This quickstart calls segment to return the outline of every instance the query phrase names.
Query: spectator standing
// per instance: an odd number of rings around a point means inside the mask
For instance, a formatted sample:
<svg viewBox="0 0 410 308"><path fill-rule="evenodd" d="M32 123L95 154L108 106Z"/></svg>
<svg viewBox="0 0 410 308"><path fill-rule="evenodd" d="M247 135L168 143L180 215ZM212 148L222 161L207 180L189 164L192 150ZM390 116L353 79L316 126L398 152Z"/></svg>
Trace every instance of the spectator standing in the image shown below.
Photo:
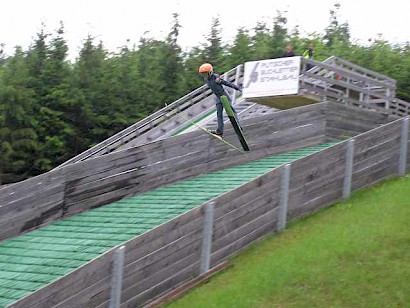
<svg viewBox="0 0 410 308"><path fill-rule="evenodd" d="M291 44L288 44L287 49L283 54L282 57L291 57L295 56L295 54L293 50L293 48Z"/></svg>
<svg viewBox="0 0 410 308"><path fill-rule="evenodd" d="M313 45L311 42L308 46L308 47L304 52L302 56L307 59L309 59L313 60ZM310 70L310 69L314 66L308 63L307 65L306 63L306 71Z"/></svg>

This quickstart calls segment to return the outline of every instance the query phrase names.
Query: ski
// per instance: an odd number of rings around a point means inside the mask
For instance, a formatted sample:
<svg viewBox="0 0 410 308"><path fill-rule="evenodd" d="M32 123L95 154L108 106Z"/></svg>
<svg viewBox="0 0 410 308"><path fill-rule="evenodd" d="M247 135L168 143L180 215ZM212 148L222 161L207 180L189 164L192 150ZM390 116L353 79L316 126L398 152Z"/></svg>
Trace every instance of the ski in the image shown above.
<svg viewBox="0 0 410 308"><path fill-rule="evenodd" d="M242 131L235 117L232 109L228 99L224 94L220 98L227 115L233 127L244 150L244 151L248 151L250 150Z"/></svg>
<svg viewBox="0 0 410 308"><path fill-rule="evenodd" d="M234 149L242 153L244 153L244 151L237 147L225 140L220 136L213 134L210 132L204 127L196 123L190 119L177 112L174 112L175 114L196 127L204 131L210 135L221 141L229 146ZM166 107L168 107L167 103L166 105L165 103ZM171 109L170 111L172 111Z"/></svg>

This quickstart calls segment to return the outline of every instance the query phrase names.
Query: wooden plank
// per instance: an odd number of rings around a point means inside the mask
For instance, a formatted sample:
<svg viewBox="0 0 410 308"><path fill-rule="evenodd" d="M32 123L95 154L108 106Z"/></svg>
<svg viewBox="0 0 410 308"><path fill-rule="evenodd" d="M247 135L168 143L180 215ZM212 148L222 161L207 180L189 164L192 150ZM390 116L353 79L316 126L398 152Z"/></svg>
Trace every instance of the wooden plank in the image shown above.
<svg viewBox="0 0 410 308"><path fill-rule="evenodd" d="M322 196L327 194L331 191L340 191L343 186L345 151L345 143L340 143L322 151L297 160L292 166L290 183L289 208L288 217L293 218L304 213L305 204L313 200L322 198ZM306 208L308 212L313 210L310 208Z"/></svg>
<svg viewBox="0 0 410 308"><path fill-rule="evenodd" d="M140 165L144 165L143 161L148 158L148 153L142 148L138 147L112 153L95 158L80 162L64 167L64 172L68 182L74 180L78 181L82 179L82 178L86 178L93 174L109 172L113 167L118 168L122 171L125 171L120 167L125 166L134 163L138 163L133 167L135 168Z"/></svg>
<svg viewBox="0 0 410 308"><path fill-rule="evenodd" d="M64 196L64 186L58 186L42 192L37 195L30 195L26 198L17 200L6 205L0 208L0 240L3 240L9 237L14 236L53 221L55 221L61 218L63 214Z"/></svg>
<svg viewBox="0 0 410 308"><path fill-rule="evenodd" d="M258 218L269 212L277 207L279 200L278 196L275 201L271 203L270 196L262 196L257 199L253 204L252 202L245 204L248 206L253 208L247 208L246 206L242 206L241 208L236 211L230 213L228 217L225 217L216 222L215 222L213 238L215 242L227 236L231 237L231 233L240 228L248 222Z"/></svg>
<svg viewBox="0 0 410 308"><path fill-rule="evenodd" d="M36 212L37 210L41 211L42 208L51 207L49 206L63 203L64 193L64 185L61 183L55 183L56 186L49 186L44 189L46 190L38 191L37 190L37 194L30 194L25 198L14 200L0 207L0 222L9 219L14 218L20 215L29 212Z"/></svg>
<svg viewBox="0 0 410 308"><path fill-rule="evenodd" d="M340 186L339 188L329 191L327 191L315 198L308 200L299 206L290 209L287 216L289 221L300 219L309 215L321 209L329 206L341 199L343 186Z"/></svg>
<svg viewBox="0 0 410 308"><path fill-rule="evenodd" d="M177 180L184 179L224 168L247 162L253 159L253 153L250 153L250 155L242 154L233 150L226 148L221 152L211 147L195 155L195 153L191 153L181 160L180 158L167 162L163 164L161 163L157 164L156 170L149 173L150 176L144 179L143 189L150 189L161 184L161 185L172 182ZM230 152L230 159L226 158Z"/></svg>
<svg viewBox="0 0 410 308"><path fill-rule="evenodd" d="M110 296L110 287L112 276L107 276L89 286L87 286L82 290L63 300L54 306L52 308L71 308L75 307L88 308L93 308L98 306L104 303L108 303Z"/></svg>
<svg viewBox="0 0 410 308"><path fill-rule="evenodd" d="M186 153L190 153L192 151L197 151L202 148L204 148L211 142L217 141L216 139L208 135L207 138L203 138L205 133L201 131L202 132L193 132L158 141L153 143L160 143L157 149L153 149L149 151L150 159L150 163L158 162L166 160L178 156L182 156ZM144 148L146 147L142 146Z"/></svg>
<svg viewBox="0 0 410 308"><path fill-rule="evenodd" d="M275 125L281 128L291 127L295 125L295 123L300 122L304 123L307 121L313 121L317 118L321 118L326 116L324 112L324 107L311 110L304 110L304 112L290 112L283 114L279 117L278 114L283 112L276 112L256 117L249 118L242 121L243 126L248 127L251 129L255 128L258 129L262 128L262 129L268 125Z"/></svg>
<svg viewBox="0 0 410 308"><path fill-rule="evenodd" d="M239 188L237 194L229 193L229 196L223 195L214 199L216 204L214 217L215 221L214 230L222 227L227 223L255 210L262 206L269 208L273 208L278 206L280 177L280 172L274 170L271 174L259 178L253 181L257 185L257 183L261 183L259 187L255 188L250 188L248 183ZM270 182L268 178L276 175ZM254 200L256 204L252 204Z"/></svg>
<svg viewBox="0 0 410 308"><path fill-rule="evenodd" d="M205 273L197 277L185 284L155 301L149 302L148 308L156 308L161 307L166 304L180 297L188 291L204 283L208 280L214 275L232 266L227 262L222 262Z"/></svg>
<svg viewBox="0 0 410 308"><path fill-rule="evenodd" d="M121 308L129 308L142 307L146 303L160 297L162 295L163 295L186 282L187 282L197 276L199 265L198 261L175 274L167 277L160 283L147 290L140 294L132 298L121 304Z"/></svg>
<svg viewBox="0 0 410 308"><path fill-rule="evenodd" d="M278 215L277 212L277 208L276 208L243 225L239 228L225 236L217 240L213 244L213 252L211 258L211 264L217 264L223 261L228 257L244 249L254 242L267 234L274 232Z"/></svg>
<svg viewBox="0 0 410 308"><path fill-rule="evenodd" d="M297 200L295 203L299 203L301 200L297 197L302 196L308 197L312 194L320 193L320 191L324 191L331 188L327 185L333 185L333 182L339 182L343 183L344 173L344 168L343 164L334 163L336 164L331 164L328 168L320 170L314 170L313 172L314 176L310 178L309 176L302 175L296 171L292 172L292 176L293 181L291 181L290 186L290 190L292 197ZM296 176L298 181L294 180ZM324 172L328 169L328 173Z"/></svg>
<svg viewBox="0 0 410 308"><path fill-rule="evenodd" d="M0 223L0 241L8 238L16 236L24 232L32 231L30 230L39 227L58 220L63 216L63 205L56 205L56 206L39 213L33 213L29 212L23 215L17 217L13 219L9 219Z"/></svg>
<svg viewBox="0 0 410 308"><path fill-rule="evenodd" d="M353 119L361 120L366 119L367 121L371 121L377 123L389 122L388 120L389 116L388 115L376 112L370 109L360 108L353 106L339 103L331 102L326 102L328 107L326 110L326 115L331 116L339 116L337 115L346 116L352 116Z"/></svg>
<svg viewBox="0 0 410 308"><path fill-rule="evenodd" d="M8 185L4 187L0 190L0 210L5 205L16 200L23 199L30 195L36 195L39 190L46 190L50 187L54 187L64 183L64 176L62 171L56 171L51 171L43 174L23 181Z"/></svg>
<svg viewBox="0 0 410 308"><path fill-rule="evenodd" d="M363 188L368 187L377 183L384 179L394 176L396 176L397 172L397 168L388 163L394 161L394 157L380 162L368 168L359 172L353 174L352 186L352 190L362 189Z"/></svg>
<svg viewBox="0 0 410 308"><path fill-rule="evenodd" d="M123 161L119 167L118 165L118 161L106 166L107 167L111 167L111 169L101 170L96 169L94 170L89 169L88 174L81 177L76 178L74 173L73 175L67 177L67 191L70 195L72 193L75 187L78 187L99 181L103 181L117 175L124 176L128 172L132 171L136 172L138 170L143 168L147 165L148 161L137 161L126 164Z"/></svg>
<svg viewBox="0 0 410 308"><path fill-rule="evenodd" d="M181 236L197 229L198 225L201 225L203 218L203 211L199 206L156 227L145 233L131 240L126 243L127 251L125 258L125 264L128 264L145 256L150 253L159 249L163 246L176 240Z"/></svg>
<svg viewBox="0 0 410 308"><path fill-rule="evenodd" d="M325 116L319 116L315 117L310 117L303 120L295 119L288 119L292 122L282 123L278 123L274 122L266 123L264 126L260 125L258 129L253 129L249 130L247 126L245 127L244 132L249 140L251 140L255 143L263 143L265 140L265 136L268 132L270 135L277 134L286 134L287 131L300 127L311 125L317 125L321 123L323 127L323 131L326 123L326 119Z"/></svg>
<svg viewBox="0 0 410 308"><path fill-rule="evenodd" d="M364 122L357 122L357 120L339 119L338 118L335 122L331 119L329 119L326 126L342 130L346 130L355 132L356 135L370 130L378 126L378 125L370 123Z"/></svg>
<svg viewBox="0 0 410 308"><path fill-rule="evenodd" d="M322 164L320 164L320 159L314 154L307 158L303 158L292 163L290 182L290 189L300 190L309 185L321 185L320 182L329 180L336 176L344 174L344 170L345 154L341 151L332 152L328 151L329 155L327 157L321 153L320 157L326 157Z"/></svg>
<svg viewBox="0 0 410 308"><path fill-rule="evenodd" d="M133 169L98 180L93 181L79 185L73 182L71 183L67 183L66 194L66 199L74 202L80 200L104 193L116 190L116 189L131 185L132 184L138 183L140 177L146 175L145 168L136 168L138 169Z"/></svg>
<svg viewBox="0 0 410 308"><path fill-rule="evenodd" d="M349 107L353 109L359 109L355 114L353 110L343 109L339 110L335 109L329 109L326 114L326 117L328 120L344 122L344 121L348 120L354 123L366 123L375 127L381 124L385 124L389 122L389 116L370 110L361 108L353 107L343 105L341 106Z"/></svg>
<svg viewBox="0 0 410 308"><path fill-rule="evenodd" d="M394 156L395 157L399 157L400 145L400 137L396 137L395 139L389 140L380 144L370 148L366 151L354 155L354 170L358 171L363 169L370 165L374 164L373 163L385 158ZM398 160L395 164L398 169Z"/></svg>
<svg viewBox="0 0 410 308"><path fill-rule="evenodd" d="M318 122L310 124L304 126L296 127L283 131L276 136L273 134L268 136L260 143L256 141L249 137L249 142L252 148L256 147L258 148L262 146L265 147L269 147L283 145L287 144L291 142L303 139L310 137L314 137L322 139L325 135L325 122Z"/></svg>
<svg viewBox="0 0 410 308"><path fill-rule="evenodd" d="M306 147L315 146L321 144L325 140L325 136L319 133L317 134L305 135L303 139L296 136L292 137L293 139L286 143L285 139L273 141L264 146L263 144L254 144L252 147L253 151L258 151L266 153L264 157L270 156L276 154L282 154L291 151L297 150Z"/></svg>
<svg viewBox="0 0 410 308"><path fill-rule="evenodd" d="M393 122L386 124L374 129L367 132L362 133L355 137L355 152L360 150L363 146L365 148L372 144L376 144L383 136L386 136L394 134L398 132L400 132L401 128L400 122L398 121L393 121Z"/></svg>
<svg viewBox="0 0 410 308"><path fill-rule="evenodd" d="M162 268L156 273L141 281L135 280L134 278L134 284L122 291L122 300L126 302L136 297L145 298L144 301L158 297L162 294L191 279L199 274L199 268L198 263L200 259L200 241L198 244L196 253L184 256L172 264L170 264L166 267ZM180 274L185 272L188 268L188 273L181 278L177 278ZM167 283L167 281L170 277L174 277L171 284Z"/></svg>
<svg viewBox="0 0 410 308"><path fill-rule="evenodd" d="M318 185L309 185L304 187L303 190L291 190L290 192L288 210L288 219L292 219L307 215L307 214L320 208L321 208L321 202L327 196L331 195L334 201L335 200L342 198L343 182L344 177L342 175L338 175L336 178L327 180L323 179L316 184ZM319 202L313 202L316 200L322 200ZM317 209L313 207L317 205Z"/></svg>
<svg viewBox="0 0 410 308"><path fill-rule="evenodd" d="M300 119L309 118L318 115L323 114L327 103L318 103L318 104L299 107L293 109L283 110L272 113L250 118L244 120L244 122L247 126L251 127L255 126L259 127L259 123L271 122L276 123L285 123L290 121L294 119Z"/></svg>
<svg viewBox="0 0 410 308"><path fill-rule="evenodd" d="M212 200L215 202L215 220L236 208L236 204L241 201L242 197L246 201L252 198L254 194L252 191L259 188L261 192L266 190L267 192L272 186L272 196L276 195L275 194L275 190L279 185L281 170L279 169L274 169L266 174L246 183L235 189L221 195Z"/></svg>
<svg viewBox="0 0 410 308"><path fill-rule="evenodd" d="M95 164L95 161L99 160L100 158L90 160L65 167L63 168L67 170L66 179L69 191L70 193L70 187L77 186L99 180L102 180L116 174L121 174L130 170L134 170L146 166L149 162L149 160L145 158L140 158L147 155L145 152L140 151L138 155L122 158L123 155L119 155L116 159L117 153L107 154L100 159L110 156L111 159L104 164ZM81 168L78 169L79 166L76 164L81 164Z"/></svg>
<svg viewBox="0 0 410 308"><path fill-rule="evenodd" d="M356 162L360 162L380 152L391 150L398 152L400 151L400 138L401 138L400 134L395 133L385 136L380 136L379 140L376 138L370 140L364 141L357 145L357 147L355 143L355 150L354 157Z"/></svg>
<svg viewBox="0 0 410 308"><path fill-rule="evenodd" d="M72 201L66 198L64 206L65 212L65 217L71 216L82 212L86 210L92 209L97 207L117 201L125 197L125 196L129 196L131 191L135 188L136 183L130 183L130 185L121 188L114 191L109 191L105 193L90 197L76 202L72 202Z"/></svg>
<svg viewBox="0 0 410 308"><path fill-rule="evenodd" d="M347 129L332 128L334 127L327 126L326 129L326 135L329 139L338 140L342 140L351 138L357 135L358 133L359 132Z"/></svg>
<svg viewBox="0 0 410 308"><path fill-rule="evenodd" d="M246 214L250 214L261 207L265 207L270 210L278 205L281 170L275 169L268 173L249 182L241 186L234 190L220 196L213 200L216 204L214 217L215 221L214 229L216 230L221 227L226 228L228 223L242 217ZM213 234L215 238L217 233Z"/></svg>
<svg viewBox="0 0 410 308"><path fill-rule="evenodd" d="M173 242L167 244L157 250L146 255L134 262L125 264L124 271L124 278L123 285L125 289L136 283L140 283L146 279L156 274L163 269L173 264L187 256L194 254L197 255L199 261L199 254L202 238L202 226L199 226L194 232L183 235Z"/></svg>

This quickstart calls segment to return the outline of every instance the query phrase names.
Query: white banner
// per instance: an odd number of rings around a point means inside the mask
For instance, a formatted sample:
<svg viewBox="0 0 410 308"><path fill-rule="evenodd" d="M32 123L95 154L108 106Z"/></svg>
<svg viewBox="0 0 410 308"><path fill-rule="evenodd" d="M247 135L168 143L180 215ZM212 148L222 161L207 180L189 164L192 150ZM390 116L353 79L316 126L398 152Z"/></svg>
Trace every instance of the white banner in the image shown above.
<svg viewBox="0 0 410 308"><path fill-rule="evenodd" d="M243 91L243 98L251 98L271 96L297 94L299 87L300 61L300 56L290 57L257 61L247 62L245 64Z"/></svg>

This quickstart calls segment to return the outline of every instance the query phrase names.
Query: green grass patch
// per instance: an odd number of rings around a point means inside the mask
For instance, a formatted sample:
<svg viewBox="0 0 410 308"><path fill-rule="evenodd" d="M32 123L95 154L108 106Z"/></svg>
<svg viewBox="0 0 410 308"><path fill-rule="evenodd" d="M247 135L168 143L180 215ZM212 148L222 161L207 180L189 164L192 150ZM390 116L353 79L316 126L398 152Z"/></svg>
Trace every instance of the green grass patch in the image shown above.
<svg viewBox="0 0 410 308"><path fill-rule="evenodd" d="M230 260L233 267L213 277L205 284L192 290L183 297L167 305L167 307L410 307L410 175L404 178L388 180L372 188L354 193L351 199L336 204L311 216L289 224L287 229L282 233L269 236Z"/></svg>

